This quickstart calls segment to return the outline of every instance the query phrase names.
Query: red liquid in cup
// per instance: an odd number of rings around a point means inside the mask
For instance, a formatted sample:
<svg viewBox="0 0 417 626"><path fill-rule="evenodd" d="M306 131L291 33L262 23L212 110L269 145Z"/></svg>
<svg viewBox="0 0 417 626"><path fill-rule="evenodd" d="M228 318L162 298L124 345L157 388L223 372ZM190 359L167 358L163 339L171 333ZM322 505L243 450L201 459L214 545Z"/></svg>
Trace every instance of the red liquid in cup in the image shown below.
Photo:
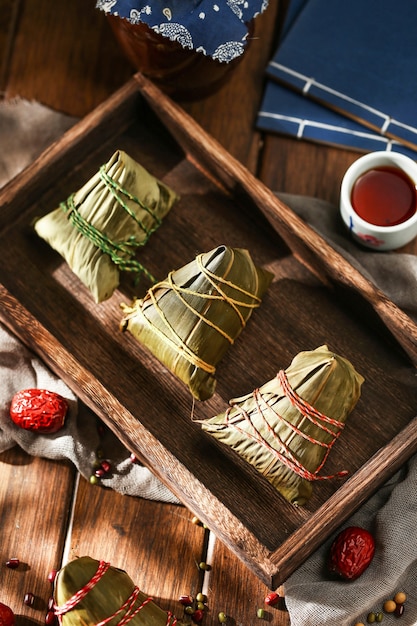
<svg viewBox="0 0 417 626"><path fill-rule="evenodd" d="M405 222L415 214L417 206L417 192L416 185L405 172L396 167L388 166L381 166L369 170L360 176L353 186L351 196L352 205L357 215L367 222L379 226L391 226Z"/></svg>

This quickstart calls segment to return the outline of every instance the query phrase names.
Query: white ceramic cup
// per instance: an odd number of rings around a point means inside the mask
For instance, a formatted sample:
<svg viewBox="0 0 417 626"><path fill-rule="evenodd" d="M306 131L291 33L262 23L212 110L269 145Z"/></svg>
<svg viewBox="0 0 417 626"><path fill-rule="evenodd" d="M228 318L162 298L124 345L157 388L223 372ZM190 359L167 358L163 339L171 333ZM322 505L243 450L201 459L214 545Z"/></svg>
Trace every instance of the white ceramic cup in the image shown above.
<svg viewBox="0 0 417 626"><path fill-rule="evenodd" d="M382 251L393 250L404 246L417 236L417 211L407 220L399 224L387 226L380 226L367 222L356 213L352 205L351 199L352 189L359 176L372 169L383 166L400 168L411 180L417 187L417 162L402 154L382 151L368 153L356 160L347 170L342 181L340 199L340 212L343 220L354 239L363 246L376 250Z"/></svg>

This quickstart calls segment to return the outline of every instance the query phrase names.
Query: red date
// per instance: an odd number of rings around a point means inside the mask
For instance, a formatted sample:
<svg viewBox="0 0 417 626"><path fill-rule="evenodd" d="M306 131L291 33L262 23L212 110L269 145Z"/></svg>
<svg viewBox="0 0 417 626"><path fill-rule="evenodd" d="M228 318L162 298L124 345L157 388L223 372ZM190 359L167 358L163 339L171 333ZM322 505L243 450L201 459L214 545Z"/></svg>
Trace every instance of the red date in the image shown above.
<svg viewBox="0 0 417 626"><path fill-rule="evenodd" d="M15 622L15 617L13 611L6 605L0 602L0 622L1 626L14 626Z"/></svg>
<svg viewBox="0 0 417 626"><path fill-rule="evenodd" d="M352 526L341 531L332 544L330 552L329 565L329 570L334 573L347 580L354 580L362 574L370 564L373 558L375 550L375 542L371 533L363 528Z"/></svg>
<svg viewBox="0 0 417 626"><path fill-rule="evenodd" d="M68 404L67 400L58 394L49 390L32 388L20 391L12 398L10 409L10 416L13 422L22 429L44 434L55 433L63 427L68 410Z"/></svg>

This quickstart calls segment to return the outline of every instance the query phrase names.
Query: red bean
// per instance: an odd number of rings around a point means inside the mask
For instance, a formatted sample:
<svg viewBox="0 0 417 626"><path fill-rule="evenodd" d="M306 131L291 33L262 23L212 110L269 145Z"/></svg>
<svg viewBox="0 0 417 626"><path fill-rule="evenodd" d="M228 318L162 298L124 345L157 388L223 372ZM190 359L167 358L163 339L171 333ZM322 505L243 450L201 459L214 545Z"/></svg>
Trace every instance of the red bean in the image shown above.
<svg viewBox="0 0 417 626"><path fill-rule="evenodd" d="M111 469L111 465L109 461L105 460L104 459L101 463L101 467L104 471L105 473L109 473Z"/></svg>
<svg viewBox="0 0 417 626"><path fill-rule="evenodd" d="M35 599L35 597L33 593L29 592L24 595L24 604L26 604L28 606L33 606Z"/></svg>
<svg viewBox="0 0 417 626"><path fill-rule="evenodd" d="M20 563L19 559L15 557L12 557L6 561L6 566L11 569L17 569Z"/></svg>
<svg viewBox="0 0 417 626"><path fill-rule="evenodd" d="M45 617L45 622L46 626L50 626L54 625L56 621L56 617L54 611L48 611Z"/></svg>
<svg viewBox="0 0 417 626"><path fill-rule="evenodd" d="M204 616L204 611L200 609L198 609L192 614L192 618L194 622L199 623L201 622Z"/></svg>
<svg viewBox="0 0 417 626"><path fill-rule="evenodd" d="M50 583L54 583L57 574L57 570L54 569L50 571L48 575L48 580Z"/></svg>
<svg viewBox="0 0 417 626"><path fill-rule="evenodd" d="M269 592L265 598L265 603L270 606L274 606L275 605L279 602L280 598L280 596L275 592Z"/></svg>
<svg viewBox="0 0 417 626"><path fill-rule="evenodd" d="M404 613L405 608L404 604L397 604L394 614L397 617L401 617Z"/></svg>

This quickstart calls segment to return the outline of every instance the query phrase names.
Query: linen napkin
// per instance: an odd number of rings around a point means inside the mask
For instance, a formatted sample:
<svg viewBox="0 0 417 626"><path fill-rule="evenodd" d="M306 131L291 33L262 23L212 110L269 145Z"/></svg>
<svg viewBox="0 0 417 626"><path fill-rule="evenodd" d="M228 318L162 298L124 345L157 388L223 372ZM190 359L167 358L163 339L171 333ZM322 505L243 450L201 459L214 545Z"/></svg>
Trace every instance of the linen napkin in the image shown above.
<svg viewBox="0 0 417 626"><path fill-rule="evenodd" d="M282 193L275 194L316 231L356 268L366 277L378 287L414 321L417 322L417 256L411 254L387 252L374 252L358 246L349 236L340 217L338 208L328 202L316 198Z"/></svg>
<svg viewBox="0 0 417 626"><path fill-rule="evenodd" d="M94 464L97 458L96 453L98 449L102 450L104 458L108 459L112 468L108 476L99 480L101 484L123 494L176 503L178 501L172 494L148 469L136 462L132 462L129 452L108 429L98 428L98 420L81 404L63 381L58 378L5 327L0 323L0 453L11 448L17 444L31 456L60 460L69 460L76 466L81 475L88 479L94 474ZM58 393L68 401L69 409L64 427L55 434L38 434L21 428L12 421L9 414L11 400L18 391L31 388L44 389Z"/></svg>
<svg viewBox="0 0 417 626"><path fill-rule="evenodd" d="M0 188L4 185L34 160L42 151L76 122L77 118L65 115L52 110L37 102L32 102L19 98L8 100L0 102Z"/></svg>

